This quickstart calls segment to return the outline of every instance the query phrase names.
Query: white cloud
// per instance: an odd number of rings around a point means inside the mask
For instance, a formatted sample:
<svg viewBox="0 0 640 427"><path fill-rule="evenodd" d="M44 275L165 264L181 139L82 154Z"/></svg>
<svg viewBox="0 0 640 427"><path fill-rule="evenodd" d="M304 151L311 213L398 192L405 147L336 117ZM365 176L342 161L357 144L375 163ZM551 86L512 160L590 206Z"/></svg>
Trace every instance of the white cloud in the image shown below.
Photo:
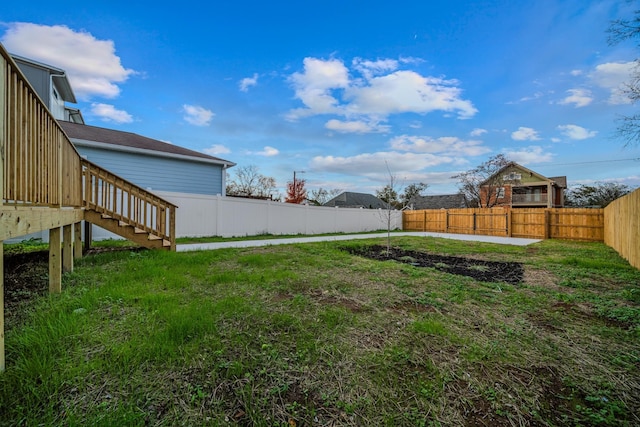
<svg viewBox="0 0 640 427"><path fill-rule="evenodd" d="M9 23L7 30L1 40L6 49L18 55L60 68L66 71L75 94L78 98L89 99L94 96L113 98L119 95L120 89L117 84L126 81L134 71L123 67L120 58L116 55L113 40L99 40L89 33L84 31L77 32L64 25L57 25L51 26L20 22Z"/></svg>
<svg viewBox="0 0 640 427"><path fill-rule="evenodd" d="M462 91L457 86L459 81L433 77L425 77L412 71L397 71L392 74L371 78L365 86L350 86L345 92L345 98L351 103L345 108L349 113L384 116L391 114L412 113L424 114L436 111L457 112L459 118L465 119L474 116L477 111L470 101L464 100L460 97Z"/></svg>
<svg viewBox="0 0 640 427"><path fill-rule="evenodd" d="M583 74L583 71L581 70L575 69L577 70L573 70L569 73L573 76L579 76Z"/></svg>
<svg viewBox="0 0 640 427"><path fill-rule="evenodd" d="M593 100L592 96L591 91L584 89L571 89L566 91L571 95L566 97L562 100L558 102L563 105L574 104L576 108L588 106Z"/></svg>
<svg viewBox="0 0 640 427"><path fill-rule="evenodd" d="M309 57L304 59L304 72L291 75L289 80L294 86L296 97L302 101L306 108L297 109L291 111L288 117L293 120L303 117L319 114L336 113L339 111L338 105L339 101L331 95L332 90L346 88L349 83L348 70L341 61L333 59L325 61L318 59Z"/></svg>
<svg viewBox="0 0 640 427"><path fill-rule="evenodd" d="M381 125L377 123L367 123L363 121L342 121L335 119L331 119L325 124L325 128L342 133L385 133L389 131L390 127L386 125Z"/></svg>
<svg viewBox="0 0 640 427"><path fill-rule="evenodd" d="M485 154L491 151L489 148L482 146L482 141L474 140L465 141L455 137L442 137L435 139L428 137L411 136L403 135L393 138L390 142L390 146L395 150L422 153L443 153L447 155L470 156L476 156Z"/></svg>
<svg viewBox="0 0 640 427"><path fill-rule="evenodd" d="M352 62L354 68L362 74L365 78L369 79L375 75L379 75L387 72L396 70L398 67L398 61L391 59L377 60L375 61L365 60L361 58L355 58Z"/></svg>
<svg viewBox="0 0 640 427"><path fill-rule="evenodd" d="M208 126L212 119L215 114L211 111L199 106L189 105L185 104L183 107L184 116L184 120L189 123L196 126Z"/></svg>
<svg viewBox="0 0 640 427"><path fill-rule="evenodd" d="M304 104L303 108L291 110L288 115L288 119L293 120L320 114L333 114L344 117L353 122L354 117L366 118L365 122L380 121L392 114L410 113L425 114L436 111L455 113L462 119L469 118L476 114L477 110L470 101L462 99L458 81L439 77L425 77L415 72L406 70L396 70L399 63L394 60L367 61L360 58L353 59L354 71L359 72L363 78L351 78L349 70L341 60L334 59L326 60L314 58L304 58L304 71L292 74L289 79L295 91L295 96Z"/></svg>
<svg viewBox="0 0 640 427"><path fill-rule="evenodd" d="M623 85L631 80L631 74L636 62L631 61L629 62L620 62L606 63L598 65L590 75L591 80L599 86L610 91L610 96L607 103L614 105L627 104L632 102L623 92Z"/></svg>
<svg viewBox="0 0 640 427"><path fill-rule="evenodd" d="M538 132L531 128L525 127L519 127L517 131L512 132L511 137L515 140L520 141L524 141L528 140L531 141L535 140L539 140Z"/></svg>
<svg viewBox="0 0 640 427"><path fill-rule="evenodd" d="M249 88L257 85L258 79L258 74L254 73L253 77L248 78L250 77L244 78L242 79L239 84L240 90L243 92L248 92Z"/></svg>
<svg viewBox="0 0 640 427"><path fill-rule="evenodd" d="M309 164L312 169L327 172L340 173L350 175L362 175L383 178L388 175L388 170L395 171L400 171L408 173L421 170L441 164L450 163L454 162L453 158L445 156L438 156L426 153L375 152L377 153L365 153L350 157L320 156L314 157Z"/></svg>
<svg viewBox="0 0 640 427"><path fill-rule="evenodd" d="M203 153L208 154L214 156L222 154L227 154L231 152L231 150L225 146L219 144L215 144L210 147L202 150Z"/></svg>
<svg viewBox="0 0 640 427"><path fill-rule="evenodd" d="M249 154L257 155L267 157L271 157L275 156L279 154L279 150L273 147L269 146L265 146L262 151L253 152L249 152Z"/></svg>
<svg viewBox="0 0 640 427"><path fill-rule="evenodd" d="M507 158L516 162L524 165L534 163L541 163L548 162L553 160L553 154L544 152L541 146L530 146L529 147L523 148L519 150L513 150L507 149L503 151Z"/></svg>
<svg viewBox="0 0 640 427"><path fill-rule="evenodd" d="M133 117L125 111L116 109L113 105L106 104L100 103L92 103L91 106L91 113L95 115L100 117L103 121L121 123L129 123L133 122Z"/></svg>
<svg viewBox="0 0 640 427"><path fill-rule="evenodd" d="M564 135L574 140L581 140L591 138L597 136L597 131L590 131L587 129L580 126L575 125L571 124L561 125L557 127L562 133Z"/></svg>
<svg viewBox="0 0 640 427"><path fill-rule="evenodd" d="M528 96L523 97L518 101L523 102L535 100L541 98L544 94L545 93L539 91L533 94L534 95Z"/></svg>
<svg viewBox="0 0 640 427"><path fill-rule="evenodd" d="M470 132L470 136L475 137L477 137L487 133L488 131L485 129L479 128L475 128Z"/></svg>

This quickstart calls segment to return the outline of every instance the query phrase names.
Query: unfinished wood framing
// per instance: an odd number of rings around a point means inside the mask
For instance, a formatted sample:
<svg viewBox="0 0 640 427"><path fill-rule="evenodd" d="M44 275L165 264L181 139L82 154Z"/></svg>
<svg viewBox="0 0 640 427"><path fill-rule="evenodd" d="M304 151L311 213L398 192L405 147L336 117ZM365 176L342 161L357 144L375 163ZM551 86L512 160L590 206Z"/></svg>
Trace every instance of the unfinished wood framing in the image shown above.
<svg viewBox="0 0 640 427"><path fill-rule="evenodd" d="M73 254L73 250L74 244L72 236L72 225L68 224L63 226L63 239L62 254L63 260L62 269L63 273L69 272L73 272L73 263L74 259Z"/></svg>
<svg viewBox="0 0 640 427"><path fill-rule="evenodd" d="M74 237L74 259L78 259L82 258L83 254L82 233L82 222L76 222L74 225L73 235Z"/></svg>
<svg viewBox="0 0 640 427"><path fill-rule="evenodd" d="M52 293L60 292L62 271L72 271L74 258L82 257L81 227L80 223L91 209L97 214L92 217L96 224L113 223L113 218L117 218L116 233L125 236L146 233L146 238L136 240L146 246L175 250L175 206L145 190L81 158L79 154L58 123L45 106L4 47L0 43L0 194L0 254L3 241L32 233L49 230L50 241L49 262L49 286ZM4 368L3 261L0 255L0 364L0 370Z"/></svg>
<svg viewBox="0 0 640 427"><path fill-rule="evenodd" d="M61 293L62 273L61 246L61 227L49 229L49 289L50 293Z"/></svg>

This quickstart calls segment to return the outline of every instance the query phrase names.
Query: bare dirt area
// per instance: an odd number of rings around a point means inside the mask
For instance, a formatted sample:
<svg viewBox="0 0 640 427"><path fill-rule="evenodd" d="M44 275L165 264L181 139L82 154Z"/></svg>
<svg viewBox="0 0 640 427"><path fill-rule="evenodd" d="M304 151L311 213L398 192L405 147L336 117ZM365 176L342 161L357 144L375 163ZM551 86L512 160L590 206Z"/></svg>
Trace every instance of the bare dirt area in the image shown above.
<svg viewBox="0 0 640 427"><path fill-rule="evenodd" d="M36 251L31 252L12 254L5 254L4 259L4 276L5 320L8 328L17 323L23 308L28 301L38 296L45 295L48 291L48 251Z"/></svg>
<svg viewBox="0 0 640 427"><path fill-rule="evenodd" d="M22 317L24 309L33 298L48 294L49 290L48 272L48 262L49 252L46 250L34 251L4 254L4 283L5 319L8 329L17 323ZM92 248L85 255L109 251L120 250L137 251L145 248Z"/></svg>
<svg viewBox="0 0 640 427"><path fill-rule="evenodd" d="M486 261L472 258L432 254L393 247L388 250L385 246L376 245L372 246L346 249L349 253L371 259L383 261L392 260L412 265L418 267L429 267L444 272L473 278L479 281L490 282L503 282L511 284L517 284L523 281L524 271L522 264L515 262Z"/></svg>

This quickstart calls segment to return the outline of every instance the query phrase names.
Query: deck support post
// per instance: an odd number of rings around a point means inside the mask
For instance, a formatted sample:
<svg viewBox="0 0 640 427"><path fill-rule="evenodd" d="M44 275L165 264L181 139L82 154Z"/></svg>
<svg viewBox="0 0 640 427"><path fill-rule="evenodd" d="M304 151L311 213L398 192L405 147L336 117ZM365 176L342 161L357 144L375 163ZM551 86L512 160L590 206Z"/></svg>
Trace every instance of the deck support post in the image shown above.
<svg viewBox="0 0 640 427"><path fill-rule="evenodd" d="M62 271L61 248L61 227L57 227L49 230L49 289L50 293L61 293L61 275Z"/></svg>
<svg viewBox="0 0 640 427"><path fill-rule="evenodd" d="M82 222L77 222L73 225L74 227L73 233L74 237L74 259L78 259L82 258L83 254L82 249L83 251L82 244Z"/></svg>
<svg viewBox="0 0 640 427"><path fill-rule="evenodd" d="M62 253L63 259L63 272L72 272L74 267L73 247L72 228L72 224L68 224L63 226L63 249Z"/></svg>

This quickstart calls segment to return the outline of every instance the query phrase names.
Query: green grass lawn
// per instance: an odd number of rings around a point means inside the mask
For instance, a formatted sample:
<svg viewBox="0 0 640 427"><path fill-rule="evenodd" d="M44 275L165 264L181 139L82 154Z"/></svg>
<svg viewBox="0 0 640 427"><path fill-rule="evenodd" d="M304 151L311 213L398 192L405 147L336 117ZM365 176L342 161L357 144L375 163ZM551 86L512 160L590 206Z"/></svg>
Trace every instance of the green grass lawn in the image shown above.
<svg viewBox="0 0 640 427"><path fill-rule="evenodd" d="M640 273L604 244L548 241L525 247L414 237L392 237L392 244L406 249L525 264L524 280L521 284L491 283L392 261L374 261L349 254L344 248L386 243L386 239L378 239L185 253L116 251L89 256L77 263L75 273L64 275L61 295L39 297L22 306L24 313L6 332L7 370L0 375L0 425L227 425L290 426L331 425L448 426L453 425L632 426L640 423Z"/></svg>

